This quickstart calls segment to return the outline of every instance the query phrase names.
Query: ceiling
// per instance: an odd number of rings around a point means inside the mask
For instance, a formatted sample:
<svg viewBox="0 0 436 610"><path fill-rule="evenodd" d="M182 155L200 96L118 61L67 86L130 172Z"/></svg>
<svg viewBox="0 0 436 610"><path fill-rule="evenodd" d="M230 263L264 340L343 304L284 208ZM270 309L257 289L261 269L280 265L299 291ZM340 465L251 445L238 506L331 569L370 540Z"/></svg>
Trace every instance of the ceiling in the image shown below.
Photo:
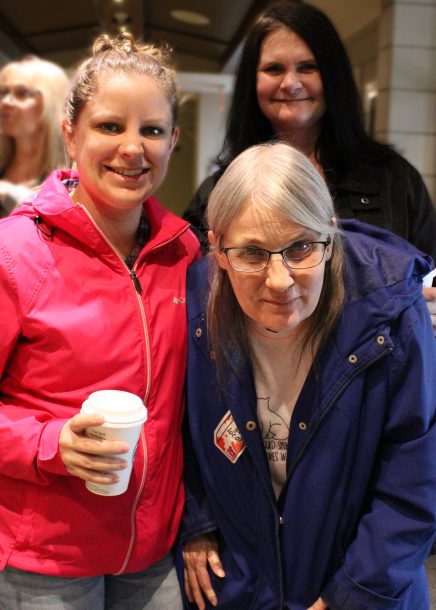
<svg viewBox="0 0 436 610"><path fill-rule="evenodd" d="M72 58L76 53L81 54L88 49L96 35L102 31L115 33L124 25L137 36L142 36L146 39L165 40L179 53L189 55L221 64L225 63L256 14L269 3L264 0L218 0L209 2L202 0L123 0L122 4L111 0L63 0L56 2L52 0L2 0L0 4L0 30L16 45L18 54L33 53L47 58L68 53ZM194 25L177 20L170 13L176 9L199 13L210 19L210 24Z"/></svg>
<svg viewBox="0 0 436 610"><path fill-rule="evenodd" d="M195 70L221 71L234 54L244 34L258 13L272 3L266 0L59 0L0 0L0 48L3 52L3 60L27 53L33 53L68 66L83 58L96 35L103 31L114 33L125 25L138 37L155 40L165 40L174 48L176 55L189 57ZM378 16L380 0L367 0L364 4L357 0L315 0L311 3L317 5L330 16L343 37L351 34ZM177 10L199 13L209 19L209 23L196 25L177 20L170 12ZM186 70L192 69L184 64L181 69Z"/></svg>

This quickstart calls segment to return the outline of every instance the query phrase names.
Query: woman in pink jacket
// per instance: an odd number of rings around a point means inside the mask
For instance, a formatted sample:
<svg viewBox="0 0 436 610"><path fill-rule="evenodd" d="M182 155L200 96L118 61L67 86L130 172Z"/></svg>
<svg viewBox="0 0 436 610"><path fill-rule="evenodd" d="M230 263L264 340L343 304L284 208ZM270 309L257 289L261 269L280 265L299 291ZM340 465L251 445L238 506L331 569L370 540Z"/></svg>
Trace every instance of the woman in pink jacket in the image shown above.
<svg viewBox="0 0 436 610"><path fill-rule="evenodd" d="M50 176L36 197L0 223L0 402L0 607L9 609L72 608L76 610L181 608L181 601L170 552L178 529L183 502L181 437L180 433L186 345L185 278L187 268L198 255L198 245L186 222L164 210L152 195L164 178L171 153L177 140L175 81L166 50L137 43L128 34L113 40L101 35L95 42L93 56L80 66L69 94L63 126L66 147L78 171L59 170ZM85 481L103 485L115 482L126 461L118 456L129 449L125 442L91 440L84 435L88 426L103 422L100 416L80 414L81 405L91 392L104 389L124 390L138 395L148 407L148 420L141 433L129 486L124 494L111 497L93 494L85 488Z"/></svg>

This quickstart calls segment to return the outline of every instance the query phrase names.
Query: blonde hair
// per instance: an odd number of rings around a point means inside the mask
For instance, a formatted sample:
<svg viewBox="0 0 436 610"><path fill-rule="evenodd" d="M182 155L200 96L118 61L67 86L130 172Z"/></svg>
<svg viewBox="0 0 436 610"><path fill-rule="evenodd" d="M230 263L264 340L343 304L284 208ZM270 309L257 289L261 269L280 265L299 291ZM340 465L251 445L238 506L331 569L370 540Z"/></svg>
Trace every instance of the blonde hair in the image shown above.
<svg viewBox="0 0 436 610"><path fill-rule="evenodd" d="M175 71L170 65L171 49L165 45L143 44L135 40L130 33L123 33L112 39L105 34L99 36L94 43L92 56L80 65L72 82L66 105L65 114L67 122L72 125L76 123L83 108L96 91L99 76L109 71L115 73L135 73L150 76L166 94L172 115L173 125L175 125L177 118L177 101L178 97L176 84Z"/></svg>
<svg viewBox="0 0 436 610"><path fill-rule="evenodd" d="M234 159L217 183L210 196L207 211L207 223L219 244L231 224L241 213L248 203L257 207L266 209L284 218L307 228L321 235L330 236L332 243L332 255L326 263L324 280L319 302L313 314L301 349L312 348L313 355L325 341L333 329L342 309L344 290L342 270L343 264L343 252L339 230L333 220L336 216L331 196L323 179L306 156L288 144L273 142L250 147ZM234 294L227 272L217 265L212 253L210 257L210 275L211 285L208 306L208 325L210 342L220 369L225 361L230 363L232 352L241 357L249 355L249 344L247 336L245 318Z"/></svg>
<svg viewBox="0 0 436 610"><path fill-rule="evenodd" d="M61 127L65 99L68 88L69 80L64 70L56 64L33 55L26 55L22 59L8 63L0 71L0 81L9 73L13 72L18 68L24 68L31 78L32 87L38 90L42 96L43 106L42 120L44 132L44 153L41 158L38 178L43 178L54 169L65 166L67 160ZM14 139L0 133L0 168L6 168L14 153Z"/></svg>

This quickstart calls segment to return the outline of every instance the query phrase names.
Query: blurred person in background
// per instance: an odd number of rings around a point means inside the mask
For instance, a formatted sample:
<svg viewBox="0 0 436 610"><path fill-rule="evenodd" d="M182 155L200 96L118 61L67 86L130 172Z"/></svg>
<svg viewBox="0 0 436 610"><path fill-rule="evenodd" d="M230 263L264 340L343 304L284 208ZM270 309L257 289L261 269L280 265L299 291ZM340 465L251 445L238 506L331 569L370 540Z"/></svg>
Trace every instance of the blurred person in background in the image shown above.
<svg viewBox="0 0 436 610"><path fill-rule="evenodd" d="M66 154L61 129L62 114L69 81L63 69L51 61L44 60L32 55L28 55L19 60L8 63L0 71L0 217L6 216L27 197L32 194L33 188L41 184L52 170L66 166Z"/></svg>

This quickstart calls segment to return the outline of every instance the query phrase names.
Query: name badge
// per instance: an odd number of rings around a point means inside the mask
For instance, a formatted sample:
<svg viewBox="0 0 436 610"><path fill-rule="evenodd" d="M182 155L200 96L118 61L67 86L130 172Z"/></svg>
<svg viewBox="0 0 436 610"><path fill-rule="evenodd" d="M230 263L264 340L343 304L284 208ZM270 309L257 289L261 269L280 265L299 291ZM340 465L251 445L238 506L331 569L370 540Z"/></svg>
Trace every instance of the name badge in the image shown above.
<svg viewBox="0 0 436 610"><path fill-rule="evenodd" d="M246 445L233 418L230 409L223 417L214 431L214 445L233 463L235 463L246 449Z"/></svg>

